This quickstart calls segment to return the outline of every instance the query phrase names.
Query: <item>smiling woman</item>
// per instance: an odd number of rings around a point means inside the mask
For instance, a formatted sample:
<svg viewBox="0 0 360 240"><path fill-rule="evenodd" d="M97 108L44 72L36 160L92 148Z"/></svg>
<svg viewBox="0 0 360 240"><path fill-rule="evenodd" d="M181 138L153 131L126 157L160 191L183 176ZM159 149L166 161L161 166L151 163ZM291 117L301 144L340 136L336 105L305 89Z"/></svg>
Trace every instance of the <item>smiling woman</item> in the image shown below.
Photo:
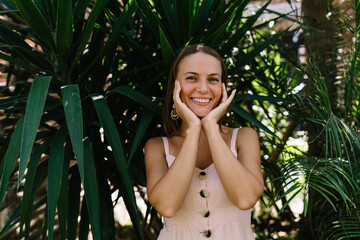
<svg viewBox="0 0 360 240"><path fill-rule="evenodd" d="M190 75L202 70L198 68L201 63L204 69L207 65L202 63L207 60L213 64L214 68L209 68L205 69L205 73L207 70L210 78L209 81L219 81L226 85L227 81L227 72L226 67L221 57L218 52L211 48L200 44L194 44L186 47L178 54L173 62L170 72L167 87L164 110L163 113L164 129L167 135L170 135L174 132L180 127L183 118L179 118L175 121L170 117L174 107L173 94L174 89L176 80L181 80L181 68L191 76L187 79L189 82L196 81L196 75L194 76ZM220 118L219 124L221 125L223 118ZM186 63L188 68L184 68L186 67L182 65ZM220 73L218 70L219 66L221 69ZM205 59L203 58L205 55Z"/></svg>
<svg viewBox="0 0 360 240"><path fill-rule="evenodd" d="M200 52L187 56L180 61L176 77L180 84L181 89L180 96L181 101L186 104L188 108L192 111L199 117L204 117L216 106L220 99L222 90L221 76L222 70L218 60L213 56Z"/></svg>
<svg viewBox="0 0 360 240"><path fill-rule="evenodd" d="M260 164L260 150L258 137L255 131L250 128L234 129L221 125L221 120L235 95L234 90L228 98L226 90L226 68L219 54L211 48L203 45L189 45L182 50L175 59L170 72L165 107L164 123L167 136L150 139L145 146L145 159L147 178L147 192L149 201L160 214L165 217L165 224L158 239L199 239L203 238L218 239L239 239L248 240L255 238L250 226L251 209L262 193L264 185L262 178Z"/></svg>

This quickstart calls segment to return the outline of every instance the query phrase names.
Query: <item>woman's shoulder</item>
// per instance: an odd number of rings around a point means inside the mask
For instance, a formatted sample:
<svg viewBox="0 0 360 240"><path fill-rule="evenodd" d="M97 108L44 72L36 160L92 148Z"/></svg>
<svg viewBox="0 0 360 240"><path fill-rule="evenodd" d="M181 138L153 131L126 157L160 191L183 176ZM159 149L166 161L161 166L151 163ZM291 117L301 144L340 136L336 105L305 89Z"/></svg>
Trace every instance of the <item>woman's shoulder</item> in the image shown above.
<svg viewBox="0 0 360 240"><path fill-rule="evenodd" d="M155 137L148 139L146 143L145 144L145 148L144 146L145 152L151 150L151 151L158 150L164 149L163 148L163 142L162 137Z"/></svg>
<svg viewBox="0 0 360 240"><path fill-rule="evenodd" d="M239 127L238 135L242 136L241 135L247 136L251 135L252 136L258 136L257 132L252 128L250 127L241 127L240 129Z"/></svg>
<svg viewBox="0 0 360 240"><path fill-rule="evenodd" d="M254 142L254 143L259 141L259 137L258 134L253 128L249 127L241 127L238 132L237 135L237 142L243 142L247 143Z"/></svg>

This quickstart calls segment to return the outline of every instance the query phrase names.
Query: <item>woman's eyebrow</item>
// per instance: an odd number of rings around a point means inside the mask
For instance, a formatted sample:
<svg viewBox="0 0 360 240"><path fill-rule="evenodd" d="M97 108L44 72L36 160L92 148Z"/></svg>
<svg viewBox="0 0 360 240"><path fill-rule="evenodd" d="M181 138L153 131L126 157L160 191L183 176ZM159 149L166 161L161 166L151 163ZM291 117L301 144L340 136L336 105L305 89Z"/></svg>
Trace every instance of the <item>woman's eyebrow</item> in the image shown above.
<svg viewBox="0 0 360 240"><path fill-rule="evenodd" d="M187 72L183 75L190 74L198 75L198 73L194 72Z"/></svg>
<svg viewBox="0 0 360 240"><path fill-rule="evenodd" d="M216 75L220 77L221 77L221 75L217 73L212 73L208 75L212 76Z"/></svg>
<svg viewBox="0 0 360 240"><path fill-rule="evenodd" d="M188 74L199 75L197 72L188 72L184 73L184 75ZM221 75L217 73L212 73L210 74L209 75L209 76L213 76L216 75L220 77L221 77Z"/></svg>

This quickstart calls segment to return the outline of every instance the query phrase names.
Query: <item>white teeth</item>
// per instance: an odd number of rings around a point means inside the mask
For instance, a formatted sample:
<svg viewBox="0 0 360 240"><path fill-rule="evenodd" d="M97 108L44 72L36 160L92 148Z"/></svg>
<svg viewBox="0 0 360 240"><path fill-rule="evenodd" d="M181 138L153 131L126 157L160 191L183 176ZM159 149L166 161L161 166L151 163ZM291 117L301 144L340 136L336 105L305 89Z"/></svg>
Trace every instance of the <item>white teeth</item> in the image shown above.
<svg viewBox="0 0 360 240"><path fill-rule="evenodd" d="M191 98L195 101L201 103L206 103L210 101L210 99L198 98Z"/></svg>

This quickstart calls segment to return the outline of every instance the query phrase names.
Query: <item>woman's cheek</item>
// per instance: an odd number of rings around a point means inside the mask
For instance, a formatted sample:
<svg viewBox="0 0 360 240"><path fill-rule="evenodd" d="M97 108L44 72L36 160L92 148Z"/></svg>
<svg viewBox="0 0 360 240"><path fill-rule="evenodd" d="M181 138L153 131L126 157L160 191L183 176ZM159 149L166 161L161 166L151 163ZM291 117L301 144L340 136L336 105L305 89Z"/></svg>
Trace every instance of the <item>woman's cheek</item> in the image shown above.
<svg viewBox="0 0 360 240"><path fill-rule="evenodd" d="M218 94L219 98L218 101L220 102L223 96L223 93L221 89L220 89Z"/></svg>

